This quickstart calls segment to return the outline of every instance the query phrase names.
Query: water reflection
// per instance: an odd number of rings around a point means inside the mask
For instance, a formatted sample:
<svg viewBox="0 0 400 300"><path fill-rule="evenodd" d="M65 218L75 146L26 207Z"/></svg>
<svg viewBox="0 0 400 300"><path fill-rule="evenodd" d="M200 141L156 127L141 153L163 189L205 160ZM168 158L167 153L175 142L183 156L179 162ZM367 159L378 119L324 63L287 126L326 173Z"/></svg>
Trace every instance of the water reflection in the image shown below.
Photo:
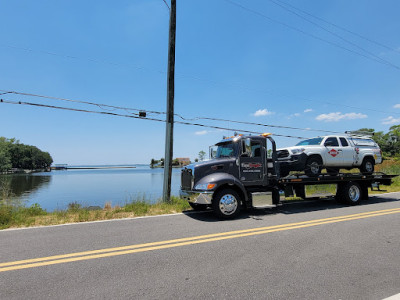
<svg viewBox="0 0 400 300"><path fill-rule="evenodd" d="M25 200L23 196L31 195L40 189L45 187L49 185L51 181L51 176L37 176L21 174L16 174L12 175L0 175L0 189L1 199L4 201L11 201L15 204L21 204Z"/></svg>
<svg viewBox="0 0 400 300"><path fill-rule="evenodd" d="M123 205L130 201L137 199L144 199L150 202L156 202L162 197L163 179L163 169L152 169L140 166L134 169L110 169L88 170L75 170L53 171L49 173L37 173L29 175L1 175L0 179L5 177L9 184L9 188L15 197L14 198L24 202L28 206L34 203L38 203L43 208L49 211L66 209L69 203L77 202L84 206L98 206L103 207L107 202L113 205ZM172 184L171 189L172 195L179 195L180 177L180 169L173 169L172 174Z"/></svg>

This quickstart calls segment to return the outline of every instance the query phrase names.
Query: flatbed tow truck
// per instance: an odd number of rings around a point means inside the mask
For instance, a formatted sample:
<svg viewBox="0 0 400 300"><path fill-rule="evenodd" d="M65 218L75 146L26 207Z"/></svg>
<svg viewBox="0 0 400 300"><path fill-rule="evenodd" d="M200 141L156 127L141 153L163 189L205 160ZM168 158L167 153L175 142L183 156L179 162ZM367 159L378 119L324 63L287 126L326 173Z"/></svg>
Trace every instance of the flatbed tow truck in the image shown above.
<svg viewBox="0 0 400 300"><path fill-rule="evenodd" d="M225 138L210 149L210 156L211 160L186 166L181 170L181 185L180 196L188 201L192 208L196 210L201 210L211 207L216 215L223 219L231 219L237 217L242 208L251 208L260 206L260 203L276 205L280 205L283 198L292 197L311 198L307 191L314 189L314 194L313 198L321 196L320 190L328 185L333 187L335 197L338 202L350 205L358 205L360 201L368 199L369 188L379 189L381 185L390 185L394 177L399 175L389 175L382 173L365 174L355 173L321 174L315 177L310 177L303 174L290 175L285 177L280 177L280 167L276 149L276 143L269 133L259 136L248 136L238 135L233 137Z"/></svg>

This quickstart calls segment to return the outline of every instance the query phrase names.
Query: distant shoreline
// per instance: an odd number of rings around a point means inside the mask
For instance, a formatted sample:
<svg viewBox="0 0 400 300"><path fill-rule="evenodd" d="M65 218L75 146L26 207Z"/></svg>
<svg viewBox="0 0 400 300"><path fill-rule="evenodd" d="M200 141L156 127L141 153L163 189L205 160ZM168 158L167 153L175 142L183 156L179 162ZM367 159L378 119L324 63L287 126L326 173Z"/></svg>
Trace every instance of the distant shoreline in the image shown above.
<svg viewBox="0 0 400 300"><path fill-rule="evenodd" d="M86 170L107 169L133 169L139 167L145 166L149 166L150 165L142 164L136 164L116 165L76 165L60 164L56 164L51 166L51 170Z"/></svg>
<svg viewBox="0 0 400 300"><path fill-rule="evenodd" d="M71 170L78 169L76 170L93 169L129 169L136 168L136 166L113 166L95 167L89 167L91 166L83 167L70 167L66 166L66 167L61 168L67 170ZM56 168L58 167L52 167L52 170L60 170Z"/></svg>

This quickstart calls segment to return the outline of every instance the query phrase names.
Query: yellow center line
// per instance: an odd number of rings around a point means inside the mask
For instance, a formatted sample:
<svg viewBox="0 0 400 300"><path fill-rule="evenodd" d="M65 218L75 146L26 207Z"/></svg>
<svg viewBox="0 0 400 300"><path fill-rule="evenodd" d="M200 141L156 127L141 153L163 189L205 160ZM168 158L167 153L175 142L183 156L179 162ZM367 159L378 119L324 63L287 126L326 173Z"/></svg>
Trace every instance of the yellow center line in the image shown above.
<svg viewBox="0 0 400 300"><path fill-rule="evenodd" d="M150 251L203 243L230 239L257 235L287 230L310 227L320 225L340 222L368 218L378 216L400 213L400 208L390 209L342 216L308 221L257 228L219 233L186 238L134 245L96 250L59 255L4 263L0 264L0 272L3 272L22 269L51 265L77 261L101 258Z"/></svg>
<svg viewBox="0 0 400 300"><path fill-rule="evenodd" d="M50 260L73 257L87 255L102 253L111 252L134 249L145 247L154 246L173 243L193 240L197 240L206 238L222 236L236 234L240 233L251 232L270 229L277 228L288 227L296 225L307 224L319 222L327 220L335 220L357 216L373 214L380 212L395 211L400 210L400 208L393 209L388 209L384 210L367 212L342 216L319 219L286 224L255 228L240 230L218 233L177 239L155 242L117 247L86 251L52 256L46 257L22 260L4 263L0 263L0 267L22 264L31 263Z"/></svg>

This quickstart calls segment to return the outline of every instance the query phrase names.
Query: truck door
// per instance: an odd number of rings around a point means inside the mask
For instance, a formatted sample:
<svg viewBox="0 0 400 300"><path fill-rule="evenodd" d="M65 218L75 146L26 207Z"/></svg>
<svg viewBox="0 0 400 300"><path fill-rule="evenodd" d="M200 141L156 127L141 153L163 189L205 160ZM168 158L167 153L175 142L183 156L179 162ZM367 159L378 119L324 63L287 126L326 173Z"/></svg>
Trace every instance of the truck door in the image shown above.
<svg viewBox="0 0 400 300"><path fill-rule="evenodd" d="M327 166L341 166L342 164L343 158L342 150L336 137L327 137L325 141L324 142L324 147L322 151L322 154L324 158L325 164Z"/></svg>
<svg viewBox="0 0 400 300"><path fill-rule="evenodd" d="M354 163L354 159L355 151L354 147L351 147L347 139L343 137L340 137L339 139L341 144L342 154L342 166L352 166Z"/></svg>
<svg viewBox="0 0 400 300"><path fill-rule="evenodd" d="M239 160L240 179L244 185L262 185L264 178L264 163L266 156L264 152L264 148L260 140L252 139L248 138L248 139L243 140L242 146L243 150Z"/></svg>

